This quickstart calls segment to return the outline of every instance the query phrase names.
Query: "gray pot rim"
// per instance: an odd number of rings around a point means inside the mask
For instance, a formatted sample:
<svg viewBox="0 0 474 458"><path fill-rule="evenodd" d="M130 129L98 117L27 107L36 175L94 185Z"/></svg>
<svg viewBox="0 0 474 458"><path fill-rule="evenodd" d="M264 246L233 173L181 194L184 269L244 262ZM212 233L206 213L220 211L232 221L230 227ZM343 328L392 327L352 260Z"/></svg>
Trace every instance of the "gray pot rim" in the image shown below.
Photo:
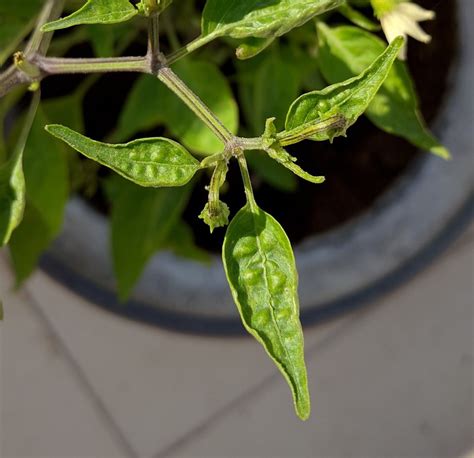
<svg viewBox="0 0 474 458"><path fill-rule="evenodd" d="M472 135L468 126L474 125L474 105L471 83L474 78L474 33L469 26L469 18L474 16L474 1L458 0L461 49L452 73L450 92L434 130L453 152L454 160L447 163L429 155L422 156L376 203L368 212L357 219L327 234L309 238L294 248L300 277L301 318L304 325L319 323L367 304L410 279L441 254L474 218L474 171L472 157ZM114 282L107 245L107 221L76 198L67 207L64 231L42 259L41 268L51 276L93 304L131 319L183 332L213 335L242 335L243 329L229 293L220 261L217 256L209 267L174 257L169 253L160 253L151 261L131 301L121 305L114 295Z"/></svg>

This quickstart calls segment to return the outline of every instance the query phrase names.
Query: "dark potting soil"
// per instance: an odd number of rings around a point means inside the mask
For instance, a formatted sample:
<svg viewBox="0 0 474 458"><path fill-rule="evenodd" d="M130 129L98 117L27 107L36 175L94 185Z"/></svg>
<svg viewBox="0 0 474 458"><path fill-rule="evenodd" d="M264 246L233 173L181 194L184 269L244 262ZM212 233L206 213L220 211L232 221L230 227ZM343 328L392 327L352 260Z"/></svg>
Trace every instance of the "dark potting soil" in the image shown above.
<svg viewBox="0 0 474 458"><path fill-rule="evenodd" d="M294 245L308 236L331 230L346 223L369 209L374 203L407 169L423 153L404 140L385 133L374 127L365 117L350 129L348 138L337 138L333 144L325 143L306 142L289 148L289 153L298 158L298 164L310 173L326 176L326 183L317 186L299 179L297 191L290 193L280 191L267 184L253 174L256 198L261 208L273 215L283 225ZM421 110L428 123L433 121L440 108L447 89L449 72L456 54L457 45L455 1L451 0L417 0L422 6L437 11L437 20L423 23L423 28L434 37L432 43L426 46L411 39L409 43L408 63L420 97ZM218 229L211 235L207 226L197 218L207 199L205 187L209 182L209 177L202 173L183 216L192 228L198 245L213 252L220 252L226 230ZM86 121L89 110L95 119L101 119L100 128L94 123L87 123L87 133L97 139L114 126L114 120L109 117L112 110L119 112L123 100L115 98L104 105L104 113L93 94L85 103ZM228 177L230 191L221 196L235 214L245 203L239 170L233 162ZM123 87L123 99L133 80L133 76L107 75L107 84ZM107 211L104 198L100 193L92 198L92 205L102 211ZM100 87L94 91L101 91Z"/></svg>

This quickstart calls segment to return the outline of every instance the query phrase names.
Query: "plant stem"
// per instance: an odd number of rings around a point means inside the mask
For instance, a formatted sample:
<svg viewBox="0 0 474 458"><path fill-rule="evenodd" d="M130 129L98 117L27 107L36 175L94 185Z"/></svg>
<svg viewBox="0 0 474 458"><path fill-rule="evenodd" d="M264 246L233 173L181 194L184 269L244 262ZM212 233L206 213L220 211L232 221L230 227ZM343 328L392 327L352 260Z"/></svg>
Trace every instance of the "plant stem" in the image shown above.
<svg viewBox="0 0 474 458"><path fill-rule="evenodd" d="M203 46L209 43L215 39L215 37L211 35L205 36L200 36L177 51L174 52L167 56L167 61L168 65L172 65L172 64L193 52Z"/></svg>
<svg viewBox="0 0 474 458"><path fill-rule="evenodd" d="M41 31L41 27L48 22L54 20L61 15L64 7L65 0L47 0L39 16L36 27L24 52L27 56L38 53L41 54L46 54L52 38L53 33L45 33Z"/></svg>
<svg viewBox="0 0 474 458"><path fill-rule="evenodd" d="M249 172L247 162L242 150L235 152L236 157L237 157L243 181L246 196L248 204L252 210L258 210L258 206L256 203L253 191L253 189Z"/></svg>
<svg viewBox="0 0 474 458"><path fill-rule="evenodd" d="M31 59L31 63L35 64L43 73L44 76L59 74L92 73L121 72L149 72L149 63L146 57L131 57L109 58L89 58L85 59L73 58L56 58L44 57L40 55L36 55Z"/></svg>
<svg viewBox="0 0 474 458"><path fill-rule="evenodd" d="M153 14L149 20L148 43L148 56L151 60L152 64L152 68L154 61L158 62L158 56L160 52L159 31L159 14Z"/></svg>
<svg viewBox="0 0 474 458"><path fill-rule="evenodd" d="M171 90L195 113L224 144L227 144L231 142L235 139L234 135L229 131L217 117L192 90L167 66L163 66L158 70L157 77L161 81Z"/></svg>

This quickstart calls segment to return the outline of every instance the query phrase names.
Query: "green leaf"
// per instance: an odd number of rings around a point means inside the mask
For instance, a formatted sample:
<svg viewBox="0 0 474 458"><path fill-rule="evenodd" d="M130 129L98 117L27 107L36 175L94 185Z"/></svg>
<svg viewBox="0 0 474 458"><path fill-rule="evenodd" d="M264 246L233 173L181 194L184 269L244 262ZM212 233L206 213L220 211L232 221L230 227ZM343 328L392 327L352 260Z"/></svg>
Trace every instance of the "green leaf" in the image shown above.
<svg viewBox="0 0 474 458"><path fill-rule="evenodd" d="M323 90L311 92L303 95L292 104L288 113L286 123L286 134L281 134L288 138L306 137L317 141L332 140L335 136L344 135L349 127L353 125L365 111L387 77L393 64L399 53L404 41L402 37L397 37L387 48L361 75L331 86ZM321 122L328 120L336 119L335 128L321 129ZM337 118L345 120L342 125L337 124Z"/></svg>
<svg viewBox="0 0 474 458"><path fill-rule="evenodd" d="M13 232L19 225L23 217L25 206L25 180L23 168L23 158L25 146L33 123L40 99L40 95L38 91L33 98L14 152L10 159L0 167L0 247L8 243Z"/></svg>
<svg viewBox="0 0 474 458"><path fill-rule="evenodd" d="M314 17L341 5L344 0L254 0L240 1L218 0L208 0L203 12L202 23L202 35L211 37L230 36L234 38L258 37L262 38L271 37L277 37L285 34L294 28L302 25Z"/></svg>
<svg viewBox="0 0 474 458"><path fill-rule="evenodd" d="M339 13L346 17L350 21L359 27L371 31L378 31L381 29L380 25L372 21L365 16L357 10L355 9L347 2L343 4L338 9Z"/></svg>
<svg viewBox="0 0 474 458"><path fill-rule="evenodd" d="M184 104L180 99L154 77L145 75L140 77L129 95L118 124L118 135L121 140L129 138L138 132L147 130L163 123L187 148L204 155L215 154L222 151L222 144L215 136ZM239 113L232 91L227 80L214 63L192 60L185 60L177 63L173 68L176 72L219 118L232 133L237 133Z"/></svg>
<svg viewBox="0 0 474 458"><path fill-rule="evenodd" d="M304 355L303 333L299 319L299 307L297 291L298 279L292 247L283 229L275 219L263 211L247 204L235 217L228 228L223 247L223 262L230 287L245 327L263 346L287 380L293 393L296 411L301 419L306 420L310 413L310 404Z"/></svg>
<svg viewBox="0 0 474 458"><path fill-rule="evenodd" d="M200 168L199 162L194 158L179 144L166 138L153 138L137 140L126 144L114 145L94 141L66 127L59 125L49 125L45 127L49 133L62 140L85 156L113 170L120 175L141 186L150 187L166 187L181 186L189 182Z"/></svg>
<svg viewBox="0 0 474 458"><path fill-rule="evenodd" d="M387 132L404 138L416 146L446 159L450 159L450 153L428 130L419 109L419 102L412 79L404 62L397 60L380 90L367 109L366 114L371 121L378 127ZM354 27L347 26L332 28L319 24L321 70L325 78L333 84L356 74L370 62L384 47L384 42L376 36Z"/></svg>
<svg viewBox="0 0 474 458"><path fill-rule="evenodd" d="M12 236L10 243L10 248L17 284L22 283L34 270L42 253L50 244L58 234L62 226L64 211L68 199L69 189L68 164L67 157L63 152L61 146L44 131L44 125L48 122L42 106L39 107L24 152L24 170L26 185L26 207L24 219Z"/></svg>
<svg viewBox="0 0 474 458"><path fill-rule="evenodd" d="M185 187L166 189L152 189L139 187L121 179L119 183L114 183L111 222L111 240L115 274L117 279L119 296L121 300L126 300L130 294L148 262L155 252L168 246L170 238L187 202L191 188Z"/></svg>
<svg viewBox="0 0 474 458"><path fill-rule="evenodd" d="M43 4L43 0L30 0L12 1L2 0L0 3L0 66L2 66L5 62L18 48L21 42L34 27L35 17Z"/></svg>
<svg viewBox="0 0 474 458"><path fill-rule="evenodd" d="M67 17L45 24L42 28L42 32L50 32L56 30L63 29L82 24L112 24L127 21L139 13L129 0L88 0L86 4L81 8Z"/></svg>

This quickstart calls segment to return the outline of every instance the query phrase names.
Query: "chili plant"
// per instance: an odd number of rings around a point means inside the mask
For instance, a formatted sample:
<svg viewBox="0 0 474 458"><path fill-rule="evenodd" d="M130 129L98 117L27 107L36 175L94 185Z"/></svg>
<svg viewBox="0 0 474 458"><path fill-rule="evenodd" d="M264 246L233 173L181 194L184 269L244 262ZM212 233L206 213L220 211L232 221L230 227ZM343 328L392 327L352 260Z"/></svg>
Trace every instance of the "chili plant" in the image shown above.
<svg viewBox="0 0 474 458"><path fill-rule="evenodd" d="M12 60L0 76L0 245L8 244L19 284L31 273L39 256L58 233L70 187L86 186L78 177L96 176L97 166L84 174L85 162L72 155L69 147L126 179L109 180L107 187L112 201L112 248L120 298L127 299L151 255L161 248L188 249L186 253L200 254L180 216L190 194L189 182L199 173L209 173L208 200L199 216L212 230L228 226L221 255L230 288L245 328L260 342L290 385L298 417L304 420L311 414L298 301L298 276L291 244L280 223L259 207L254 195L248 164L252 152L260 151L260 160L251 164L262 176L276 186L292 188L293 175L320 185L326 178L305 172L285 148L306 140L325 142L344 135L363 113L377 126L445 159L450 154L427 130L418 109L418 99L404 61L408 34L426 43L430 39L417 24L435 15L412 3L395 0L207 0L200 16L194 1L150 0L88 0L82 5L61 0L26 0L15 2L2 0L0 7L0 65ZM93 140L78 132L84 130L80 107L84 95L98 78L89 76L68 96L40 101L41 82L53 75L131 72L142 74L133 85L115 129L107 142ZM230 210L221 197L231 160L240 167L246 203L229 224ZM238 108L229 85L217 65L227 59L233 46L241 63L236 65L242 112L247 126L239 129ZM26 115L17 115L18 124L4 133L4 118L29 90L33 94ZM148 52L139 57L117 56L142 34L147 29ZM78 58L62 57L72 47L85 41L90 43L97 57ZM156 137L124 141L157 125L172 138ZM372 10L389 40L388 46L374 32L380 29L379 23L363 14ZM179 42L200 24L200 35L181 48ZM54 31L73 27L72 31L51 40ZM219 38L222 42L207 54L204 47ZM200 51L201 60L189 55ZM48 49L60 57L48 57ZM334 26L334 19L347 23Z"/></svg>

